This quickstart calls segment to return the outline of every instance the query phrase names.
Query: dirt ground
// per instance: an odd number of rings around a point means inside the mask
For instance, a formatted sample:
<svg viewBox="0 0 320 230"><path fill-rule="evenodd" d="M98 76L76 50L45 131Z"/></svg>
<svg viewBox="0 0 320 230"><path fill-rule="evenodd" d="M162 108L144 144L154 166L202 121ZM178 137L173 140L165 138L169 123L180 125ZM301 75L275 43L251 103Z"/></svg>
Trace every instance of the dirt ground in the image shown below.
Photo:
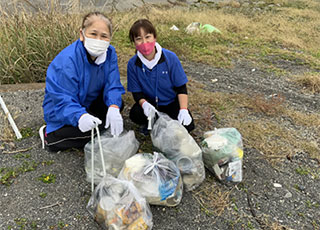
<svg viewBox="0 0 320 230"><path fill-rule="evenodd" d="M261 229L320 229L320 179L319 162L309 157L305 152L298 151L290 158L284 160L273 166L259 151L244 145L244 180L238 184L220 183L207 171L205 180L200 187L191 192L184 192L182 201L177 207L171 208L159 206L151 206L153 217L154 229L162 230L167 229ZM0 229L100 229L86 210L86 205L91 193L90 184L85 180L84 157L81 151L73 150L56 153L52 153L42 150L37 130L43 123L41 104L44 92L43 85L35 85L31 87L22 85L19 89L13 87L9 90L10 86L1 86L0 91L3 98L17 119L18 127L29 127L33 134L19 141L0 141L0 172L2 176L10 169L15 172L8 180L12 184L6 185L0 183ZM292 63L283 62L278 64L284 69L290 70L287 78L274 75L261 70L252 64L243 61L235 62L233 68L229 69L216 68L201 64L184 61L183 65L188 77L195 81L205 84L207 90L218 92L233 93L259 93L266 96L282 92L290 106L300 111L319 112L320 94L306 94L289 80L289 75L305 71L307 67ZM38 179L41 175L52 173L56 178L54 183L46 184ZM211 193L217 194L216 198L204 201L207 205L202 205L200 198L210 197ZM133 127L125 114L125 127L129 129ZM297 173L297 169L308 168L308 172L301 172ZM140 142L146 140L137 138ZM127 106L124 111L128 111Z"/></svg>

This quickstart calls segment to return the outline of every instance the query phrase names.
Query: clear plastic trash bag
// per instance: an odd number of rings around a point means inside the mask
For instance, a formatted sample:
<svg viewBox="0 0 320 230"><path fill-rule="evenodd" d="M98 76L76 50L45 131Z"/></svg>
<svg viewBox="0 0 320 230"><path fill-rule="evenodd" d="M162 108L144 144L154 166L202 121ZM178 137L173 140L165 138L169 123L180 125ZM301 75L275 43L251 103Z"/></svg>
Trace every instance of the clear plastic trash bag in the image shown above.
<svg viewBox="0 0 320 230"><path fill-rule="evenodd" d="M205 165L208 169L216 175L219 180L224 180L236 182L241 182L243 174L242 170L243 150L243 146L241 134L234 128L222 128L204 133L204 139L201 143L201 147L203 152L203 157Z"/></svg>
<svg viewBox="0 0 320 230"><path fill-rule="evenodd" d="M146 230L152 229L153 222L152 221L152 214L149 205L139 192L131 182L115 178L108 174L107 174L96 187L87 205L87 209L93 217L104 229L115 230L125 229L128 230Z"/></svg>
<svg viewBox="0 0 320 230"><path fill-rule="evenodd" d="M123 166L125 160L129 158L133 155L137 153L139 147L139 143L135 137L134 131L130 130L131 131L123 131L121 135L117 137L113 137L109 131L107 131L101 135L101 142L103 153L106 170L106 173L113 175L115 177L117 177ZM94 173L93 178L95 184L98 184L103 177L103 170L101 156L100 154L99 143L96 136L94 142ZM91 182L92 177L91 166L91 155L92 157L91 150L92 145L91 141L86 144L84 148L85 156L85 169L87 176L86 181Z"/></svg>
<svg viewBox="0 0 320 230"><path fill-rule="evenodd" d="M168 115L161 113L154 125L151 134L151 138L153 145L169 159L173 161L177 166L180 170L185 188L189 191L194 189L200 185L205 178L205 172L204 165L202 159L202 151L196 142L193 138L183 126L176 120L171 119Z"/></svg>
<svg viewBox="0 0 320 230"><path fill-rule="evenodd" d="M185 29L185 32L189 34L191 34L195 32L199 32L201 23L199 22L192 22L192 23L188 25Z"/></svg>
<svg viewBox="0 0 320 230"><path fill-rule="evenodd" d="M118 178L127 180L132 181L135 186L141 194L141 195L145 197L148 203L155 205L171 206L175 206L179 204L182 198L183 189L183 185L179 170L175 164L171 161L166 158L160 153L154 152L154 154L148 153L142 153L137 154L126 160L124 166L119 175Z"/></svg>

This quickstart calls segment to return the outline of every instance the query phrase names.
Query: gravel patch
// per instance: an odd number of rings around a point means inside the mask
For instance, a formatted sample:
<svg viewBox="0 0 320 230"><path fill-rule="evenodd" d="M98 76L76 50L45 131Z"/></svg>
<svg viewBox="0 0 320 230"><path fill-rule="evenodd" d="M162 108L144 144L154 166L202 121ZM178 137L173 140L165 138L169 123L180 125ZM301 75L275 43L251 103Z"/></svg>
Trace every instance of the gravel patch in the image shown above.
<svg viewBox="0 0 320 230"><path fill-rule="evenodd" d="M171 208L158 206L151 206L154 224L153 229L163 230L169 229L269 229L285 226L281 229L317 229L320 225L320 193L320 176L319 163L301 151L273 166L258 150L244 146L244 181L239 184L232 184L220 183L208 172L204 183L193 192L184 192L182 202L177 207ZM19 141L8 142L0 141L0 169L12 169L33 167L33 169L21 171L11 179L12 184L8 186L0 184L0 229L100 229L86 210L86 205L91 193L90 183L85 180L84 157L81 151L74 150L56 153L52 153L42 150L39 138L37 134ZM207 90L229 93L244 93L261 94L266 96L281 92L285 97L288 104L298 110L302 111L319 112L318 102L319 95L305 95L291 82L286 78L279 77L255 68L249 63L237 62L232 69L223 69L197 63L185 61L183 65L188 76L197 81L205 83ZM21 85L19 89L9 90L0 89L3 98L12 112L17 115L17 127L31 127L34 132L43 124L42 111L41 107L44 91L43 87L31 89ZM212 188L219 188L222 192L229 193L229 200L223 212L219 215L207 211L198 201L196 196L197 192ZM38 179L41 175L50 173L56 176L55 183L47 184ZM130 129L135 128L125 115L125 126ZM125 107L124 113L127 114L129 108ZM288 121L284 121L283 125L289 125ZM311 132L304 134L312 136ZM216 83L211 79L217 79Z"/></svg>

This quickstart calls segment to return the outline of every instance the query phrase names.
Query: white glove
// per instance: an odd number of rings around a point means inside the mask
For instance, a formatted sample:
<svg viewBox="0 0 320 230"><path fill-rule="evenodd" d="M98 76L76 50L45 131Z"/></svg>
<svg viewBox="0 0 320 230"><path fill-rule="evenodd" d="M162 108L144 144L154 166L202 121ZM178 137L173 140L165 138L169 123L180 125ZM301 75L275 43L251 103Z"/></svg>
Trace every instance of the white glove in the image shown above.
<svg viewBox="0 0 320 230"><path fill-rule="evenodd" d="M110 125L111 133L114 136L118 136L122 133L123 129L123 119L120 113L120 112L119 108L113 107L109 107L108 110L106 117L106 122L105 126L106 130Z"/></svg>
<svg viewBox="0 0 320 230"><path fill-rule="evenodd" d="M146 117L148 117L152 114L155 114L156 110L157 111L153 105L146 101L144 101L142 105L143 110Z"/></svg>
<svg viewBox="0 0 320 230"><path fill-rule="evenodd" d="M93 116L88 113L84 113L80 118L78 122L78 126L81 132L86 132L94 128L98 125L102 123L102 121L96 117Z"/></svg>
<svg viewBox="0 0 320 230"><path fill-rule="evenodd" d="M187 109L180 109L178 116L178 120L180 123L181 124L186 126L190 124L192 120L192 119Z"/></svg>

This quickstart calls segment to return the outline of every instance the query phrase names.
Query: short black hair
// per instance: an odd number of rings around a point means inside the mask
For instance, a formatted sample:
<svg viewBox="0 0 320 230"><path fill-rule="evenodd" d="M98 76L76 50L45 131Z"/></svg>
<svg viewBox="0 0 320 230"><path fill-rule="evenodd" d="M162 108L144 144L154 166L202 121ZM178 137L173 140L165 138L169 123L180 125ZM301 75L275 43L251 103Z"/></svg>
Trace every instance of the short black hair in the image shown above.
<svg viewBox="0 0 320 230"><path fill-rule="evenodd" d="M155 39L157 36L156 29L150 21L146 19L140 19L135 22L134 23L131 27L129 33L129 38L131 42L134 42L134 39L139 36L140 36L140 31L142 27L146 33L150 33L154 35Z"/></svg>

